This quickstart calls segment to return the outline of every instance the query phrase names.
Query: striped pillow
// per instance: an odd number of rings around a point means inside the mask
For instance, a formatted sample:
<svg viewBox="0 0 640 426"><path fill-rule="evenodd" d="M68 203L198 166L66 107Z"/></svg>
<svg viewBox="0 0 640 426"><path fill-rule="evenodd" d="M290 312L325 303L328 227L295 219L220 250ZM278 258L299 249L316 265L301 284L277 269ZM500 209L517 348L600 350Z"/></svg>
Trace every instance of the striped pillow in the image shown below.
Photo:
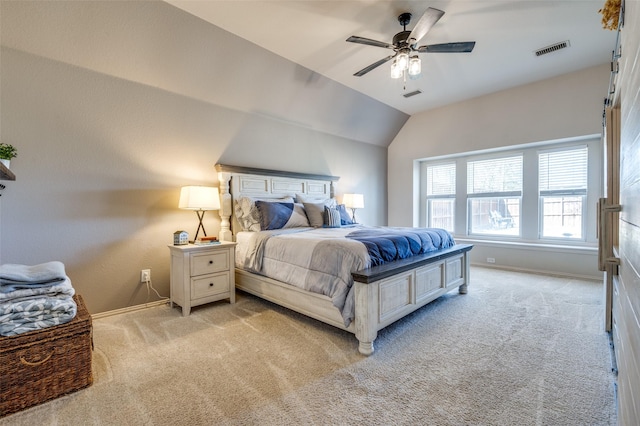
<svg viewBox="0 0 640 426"><path fill-rule="evenodd" d="M337 209L325 206L324 211L324 227L329 228L337 228L341 227L341 218L340 213Z"/></svg>

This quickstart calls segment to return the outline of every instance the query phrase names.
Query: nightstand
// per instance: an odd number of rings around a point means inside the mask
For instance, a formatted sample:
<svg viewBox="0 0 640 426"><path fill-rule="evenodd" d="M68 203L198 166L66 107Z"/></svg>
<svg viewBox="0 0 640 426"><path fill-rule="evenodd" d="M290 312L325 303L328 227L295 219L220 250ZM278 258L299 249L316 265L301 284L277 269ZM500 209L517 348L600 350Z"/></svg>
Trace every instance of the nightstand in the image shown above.
<svg viewBox="0 0 640 426"><path fill-rule="evenodd" d="M175 303L181 306L183 316L189 315L192 307L224 299L229 299L230 303L235 303L235 242L221 242L220 244L210 245L169 245L171 257L170 270L170 285L171 307Z"/></svg>

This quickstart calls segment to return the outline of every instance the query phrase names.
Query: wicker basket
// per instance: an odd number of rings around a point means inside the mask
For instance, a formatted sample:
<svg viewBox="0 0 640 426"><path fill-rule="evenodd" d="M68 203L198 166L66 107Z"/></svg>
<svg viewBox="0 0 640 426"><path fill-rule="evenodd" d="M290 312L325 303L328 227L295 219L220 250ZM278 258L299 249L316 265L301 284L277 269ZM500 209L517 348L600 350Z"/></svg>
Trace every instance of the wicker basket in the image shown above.
<svg viewBox="0 0 640 426"><path fill-rule="evenodd" d="M3 384L0 388L0 417L13 413L89 386L93 383L92 370L92 321L81 296L77 295L73 297L78 306L76 317L68 323L9 337L0 337L0 380Z"/></svg>

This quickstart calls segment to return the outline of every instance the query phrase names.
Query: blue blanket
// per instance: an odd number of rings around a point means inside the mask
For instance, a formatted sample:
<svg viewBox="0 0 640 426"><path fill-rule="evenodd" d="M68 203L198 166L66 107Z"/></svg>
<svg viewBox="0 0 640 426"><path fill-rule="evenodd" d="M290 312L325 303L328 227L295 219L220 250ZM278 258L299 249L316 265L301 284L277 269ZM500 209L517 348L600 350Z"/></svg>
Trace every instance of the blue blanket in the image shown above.
<svg viewBox="0 0 640 426"><path fill-rule="evenodd" d="M385 263L410 257L416 255L435 251L454 246L455 242L451 234L447 231L437 228L395 228L384 227L380 228L372 228L360 229L348 234L346 237L359 241L366 246L372 262L371 266L381 265Z"/></svg>
<svg viewBox="0 0 640 426"><path fill-rule="evenodd" d="M10 293L17 290L49 287L63 282L67 279L64 264L58 261L52 261L36 265L6 264L0 265L0 293Z"/></svg>

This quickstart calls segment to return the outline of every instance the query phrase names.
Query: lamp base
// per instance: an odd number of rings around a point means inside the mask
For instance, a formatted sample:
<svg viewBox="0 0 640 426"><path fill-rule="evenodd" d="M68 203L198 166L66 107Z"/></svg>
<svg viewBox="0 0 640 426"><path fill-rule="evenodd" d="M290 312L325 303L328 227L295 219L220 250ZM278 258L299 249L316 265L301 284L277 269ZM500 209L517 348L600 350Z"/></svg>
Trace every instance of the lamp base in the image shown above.
<svg viewBox="0 0 640 426"><path fill-rule="evenodd" d="M190 243L195 243L195 241L197 241L198 234L201 228L205 237L206 235L207 237L206 231L202 222L204 215L205 211L203 210L196 210L196 214L197 214L199 220L199 224L195 235L193 241L190 241Z"/></svg>

